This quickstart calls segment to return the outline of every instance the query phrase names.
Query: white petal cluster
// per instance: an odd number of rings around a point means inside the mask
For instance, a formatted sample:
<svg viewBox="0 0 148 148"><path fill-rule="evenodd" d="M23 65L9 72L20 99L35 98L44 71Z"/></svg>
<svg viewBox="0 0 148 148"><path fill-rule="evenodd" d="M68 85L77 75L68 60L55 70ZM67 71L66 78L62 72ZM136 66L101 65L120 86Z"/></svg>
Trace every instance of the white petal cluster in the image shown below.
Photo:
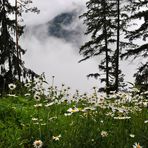
<svg viewBox="0 0 148 148"><path fill-rule="evenodd" d="M41 148L43 146L43 142L40 140L35 140L33 144L34 148Z"/></svg>

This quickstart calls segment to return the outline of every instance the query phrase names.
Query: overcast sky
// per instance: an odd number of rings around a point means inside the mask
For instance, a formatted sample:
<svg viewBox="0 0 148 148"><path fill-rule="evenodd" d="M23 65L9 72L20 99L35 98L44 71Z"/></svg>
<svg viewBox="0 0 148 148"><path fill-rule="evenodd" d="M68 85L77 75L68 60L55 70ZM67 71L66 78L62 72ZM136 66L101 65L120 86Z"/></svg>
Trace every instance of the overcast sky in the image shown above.
<svg viewBox="0 0 148 148"><path fill-rule="evenodd" d="M55 82L59 87L63 83L72 88L73 90L78 89L83 92L90 92L93 86L100 86L99 80L90 79L88 80L85 76L90 73L94 73L98 72L98 64L96 59L91 59L81 63L77 63L82 57L78 54L79 48L68 42L52 37L46 36L42 41L42 36L39 37L40 32L46 32L45 28L41 29L43 30L38 30L38 36L31 33L27 33L21 41L23 48L28 49L24 57L26 67L30 68L36 72L40 74L44 71L49 82L51 82L51 78L54 74L55 78ZM51 20L60 13L69 11L80 8L84 9L85 4L86 0L33 0L34 6L37 6L40 10L40 14L38 15L30 13L23 15L24 23L28 26L32 26L38 24L43 24ZM135 63L122 64L122 68L124 72L128 75L126 78L127 81L133 81L132 75L135 68ZM80 22L75 22L78 23Z"/></svg>
<svg viewBox="0 0 148 148"><path fill-rule="evenodd" d="M21 41L22 46L26 49L27 49L27 51L24 57L26 67L33 69L36 72L40 74L43 72L45 72L47 78L50 84L51 80L51 76L55 76L55 84L59 86L63 83L71 87L73 91L77 89L78 89L82 92L89 92L91 91L93 86L99 86L99 81L97 81L93 79L87 79L86 75L93 72L98 72L97 66L98 66L96 60L89 60L85 62L79 64L78 61L82 58L79 54L79 48L70 43L63 40L48 36L44 36L42 41L42 37L36 36L39 35L41 31L42 32L46 32L45 28L41 29L43 30L38 30L38 33L36 35L31 33L31 32L26 34L25 36ZM66 12L71 11L75 9L80 9L80 8L84 9L84 0L56 0L52 1L46 0L39 1L41 0L34 0L34 5L38 7L40 10L40 14L38 15L29 13L24 15L23 14L24 22L27 26L37 25L38 24L43 24L51 20L56 16L63 12ZM80 22L75 22L78 23Z"/></svg>

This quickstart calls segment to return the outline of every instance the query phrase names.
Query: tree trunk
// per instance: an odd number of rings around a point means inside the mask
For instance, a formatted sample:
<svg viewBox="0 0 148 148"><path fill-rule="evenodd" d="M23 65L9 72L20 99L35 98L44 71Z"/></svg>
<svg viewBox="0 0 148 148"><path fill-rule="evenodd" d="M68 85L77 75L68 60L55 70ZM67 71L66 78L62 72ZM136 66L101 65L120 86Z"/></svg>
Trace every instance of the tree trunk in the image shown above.
<svg viewBox="0 0 148 148"><path fill-rule="evenodd" d="M21 78L19 77L21 77L19 65L20 54L18 44L19 37L18 34L18 18L17 13L18 15L17 10L18 12L17 8L18 10L18 5L17 0L15 0L15 4L16 10L15 14L16 28L16 44L17 58L17 69L19 82Z"/></svg>
<svg viewBox="0 0 148 148"><path fill-rule="evenodd" d="M106 62L106 94L108 97L109 93L109 69L108 65L109 63L108 48L107 33L106 18L106 4L105 0L103 0L103 5L104 19L104 34L105 46L106 52L105 50Z"/></svg>
<svg viewBox="0 0 148 148"><path fill-rule="evenodd" d="M120 91L119 90L119 54L120 46L119 48L120 44L119 46L120 40L120 0L117 0L117 42L116 57L116 62L115 77L115 84L116 92Z"/></svg>

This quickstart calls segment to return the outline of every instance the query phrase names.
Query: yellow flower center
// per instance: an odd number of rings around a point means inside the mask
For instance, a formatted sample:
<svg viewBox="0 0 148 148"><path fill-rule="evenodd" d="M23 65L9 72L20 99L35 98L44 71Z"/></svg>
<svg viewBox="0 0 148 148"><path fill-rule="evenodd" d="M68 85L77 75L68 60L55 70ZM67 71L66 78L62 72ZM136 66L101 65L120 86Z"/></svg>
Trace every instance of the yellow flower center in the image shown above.
<svg viewBox="0 0 148 148"><path fill-rule="evenodd" d="M138 144L136 148L140 148L142 147Z"/></svg>
<svg viewBox="0 0 148 148"><path fill-rule="evenodd" d="M36 145L39 146L40 146L40 141L36 141Z"/></svg>

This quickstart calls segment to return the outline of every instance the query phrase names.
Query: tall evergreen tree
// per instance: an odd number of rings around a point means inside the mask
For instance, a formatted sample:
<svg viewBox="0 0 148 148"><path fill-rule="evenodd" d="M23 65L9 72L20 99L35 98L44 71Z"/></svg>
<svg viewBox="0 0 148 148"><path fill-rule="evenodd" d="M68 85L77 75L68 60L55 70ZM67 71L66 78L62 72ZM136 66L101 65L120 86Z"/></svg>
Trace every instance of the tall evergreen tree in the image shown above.
<svg viewBox="0 0 148 148"><path fill-rule="evenodd" d="M102 78L102 82L104 82L105 80L106 86L106 93L109 94L109 89L110 85L109 80L109 69L110 69L109 65L110 61L110 57L109 55L112 51L110 47L109 49L109 45L115 42L115 40L111 38L114 34L114 30L115 28L112 18L115 11L114 6L115 8L115 3L108 0L89 0L86 4L88 11L81 16L81 17L85 18L84 22L87 26L87 29L85 34L91 34L91 40L85 43L80 49L80 53L83 54L84 58L84 59L80 60L82 61L94 56L100 55L105 58L100 61L102 61L100 65L99 64L99 69L105 72L105 78Z"/></svg>
<svg viewBox="0 0 148 148"><path fill-rule="evenodd" d="M128 38L130 42L135 42L139 43L137 47L132 49L127 49L127 51L121 56L126 58L130 57L134 57L134 59L137 58L142 57L146 59L148 58L148 45L147 41L148 35L148 1L146 0L140 1L142 0L131 0L131 5L127 8L130 10L131 14L130 18L129 20L134 22L136 24L137 19L138 21L141 20L141 21L138 25L137 23L137 27L134 27L136 28L129 31L128 29L127 33L126 38ZM143 78L142 77L146 74L144 74L146 69L147 72L147 60L145 64L142 63L141 67L139 67L137 72L134 76L136 77L135 82L136 84L140 82L139 80L141 79L141 83L143 82ZM132 27L131 25L130 27Z"/></svg>
<svg viewBox="0 0 148 148"><path fill-rule="evenodd" d="M20 25L19 24L18 16L19 18L25 10L25 12L30 12L28 11L32 12L39 13L39 9L38 11L37 7L28 7L28 5L32 3L32 0L15 0L15 9L16 7L15 16L15 23L16 21L15 27L16 25L15 32L16 41L15 39L16 46L17 58L19 60L21 60L21 56L22 54L20 50L19 43L19 37L22 35L19 33L21 29L23 32L23 29L24 27ZM17 68L18 66L17 71L19 82L21 79L21 72L19 68L19 62L17 62ZM21 27L23 28L20 28Z"/></svg>
<svg viewBox="0 0 148 148"><path fill-rule="evenodd" d="M108 94L110 90L116 90L117 93L121 84L119 84L121 79L121 71L119 68L119 57L121 53L121 48L124 48L128 46L133 46L133 44L124 41L120 41L121 31L123 32L126 25L126 21L128 17L128 16L124 11L124 5L121 6L121 4L120 0L89 0L86 4L88 9L89 10L80 17L86 18L84 20L84 24L86 24L87 28L87 30L85 34L91 34L91 40L87 42L80 48L80 52L85 57L81 61L85 60L94 56L96 56L100 55L100 57L101 61L99 65L99 69L104 72L105 72L106 76L105 78L101 78L102 82L106 81L106 93ZM87 76L99 76L102 74L98 73L100 74L91 74Z"/></svg>
<svg viewBox="0 0 148 148"><path fill-rule="evenodd" d="M146 42L148 37L148 9L147 11L148 5L148 1L146 0L140 1L142 0L132 0L131 4L129 10L130 8L131 13L130 20L135 22L134 24L136 24L136 21L137 19L141 20L141 25L138 25L138 23L136 29L135 29L131 31L127 31L127 35L126 38L128 38L131 42L136 40L138 39L143 40L143 42L141 45L141 41L138 47L133 49L129 49L121 56L127 57L134 56L135 59L139 55L146 58L148 57L148 43Z"/></svg>
<svg viewBox="0 0 148 148"><path fill-rule="evenodd" d="M138 71L134 74L135 80L135 86L136 84L137 88L138 86L141 91L147 91L148 89L148 62L144 63L146 64L141 64L141 65L138 69Z"/></svg>
<svg viewBox="0 0 148 148"><path fill-rule="evenodd" d="M23 76L25 72L26 73L29 73L30 71L30 70L25 68L24 66L24 62L21 59L19 55L24 54L25 52L25 50L21 48L21 47L18 43L18 38L22 35L24 27L18 24L16 17L14 18L11 16L15 14L15 16L19 15L23 12L19 11L19 10L17 5L13 6L9 1L10 0L0 0L0 69L1 67L0 80L1 82L0 87L1 91L8 85L6 84L12 83L16 81L20 81L20 76ZM17 43L14 39L14 38L17 33ZM33 70L32 73L34 73Z"/></svg>
<svg viewBox="0 0 148 148"><path fill-rule="evenodd" d="M120 0L117 0L117 48L115 52L116 61L115 64L116 62L115 75L116 73L115 80L116 92L118 92L119 82L119 61L120 47L119 48L120 44L120 27L121 29L120 24Z"/></svg>
<svg viewBox="0 0 148 148"><path fill-rule="evenodd" d="M7 0L1 0L0 6L1 4L0 15L0 21L1 29L0 27L1 32L0 37L0 59L1 71L1 75L3 75L6 79L7 83L9 83L15 80L16 78L17 69L19 69L19 71L21 71L21 67L23 64L23 62L17 58L16 50L16 46L15 42L13 38L14 34L13 31L15 31L15 19L11 19L9 18L11 14L15 13L16 9L16 7L11 5L9 1ZM19 34L21 35L23 31L22 32L22 27L19 27ZM19 45L19 50L24 54L25 52ZM19 63L19 67L17 67L17 63Z"/></svg>

